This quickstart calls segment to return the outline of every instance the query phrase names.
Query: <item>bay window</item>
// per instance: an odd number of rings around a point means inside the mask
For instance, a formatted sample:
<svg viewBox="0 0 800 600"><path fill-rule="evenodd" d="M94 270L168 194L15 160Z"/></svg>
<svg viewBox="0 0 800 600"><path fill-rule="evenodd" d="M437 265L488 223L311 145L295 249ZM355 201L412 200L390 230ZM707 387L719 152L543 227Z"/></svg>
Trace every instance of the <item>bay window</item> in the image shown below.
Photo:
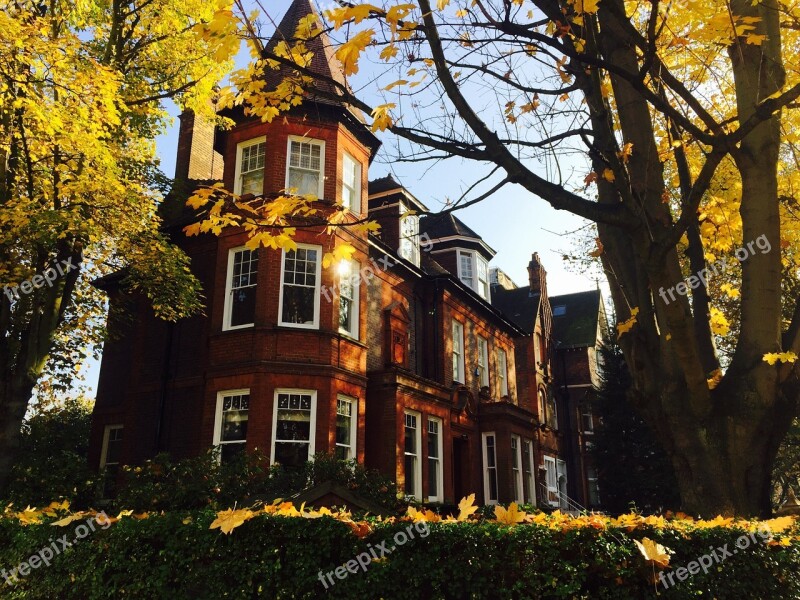
<svg viewBox="0 0 800 600"><path fill-rule="evenodd" d="M422 480L421 473L420 451L421 443L421 433L419 428L420 414L412 411L404 411L404 461L405 495L413 497L418 500L422 500L421 485Z"/></svg>
<svg viewBox="0 0 800 600"><path fill-rule="evenodd" d="M305 463L313 458L315 445L316 399L316 391L310 390L276 390L275 395L273 422L273 441L271 451L271 462L292 468L301 468Z"/></svg>
<svg viewBox="0 0 800 600"><path fill-rule="evenodd" d="M217 409L214 433L214 445L220 449L219 458L222 463L227 462L239 453L244 451L246 443L249 417L249 407L250 393L248 389L219 392L217 396Z"/></svg>
<svg viewBox="0 0 800 600"><path fill-rule="evenodd" d="M290 251L283 250L281 285L281 291L279 301L279 324L287 326L302 328L319 328L319 313L321 266L321 247L302 244L298 244L298 249Z"/></svg>
<svg viewBox="0 0 800 600"><path fill-rule="evenodd" d="M252 326L254 322L256 299L258 263L258 251L244 248L231 249L228 256L228 262L226 282L226 293L224 303L224 311L223 330L228 330Z"/></svg>
<svg viewBox="0 0 800 600"><path fill-rule="evenodd" d="M263 194L265 165L265 142L266 138L263 136L237 144L236 169L234 183L234 193L241 195L250 194L258 196Z"/></svg>
<svg viewBox="0 0 800 600"><path fill-rule="evenodd" d="M485 504L496 504L498 500L497 466L496 457L496 437L494 432L482 434L483 468L484 466L484 496Z"/></svg>
<svg viewBox="0 0 800 600"><path fill-rule="evenodd" d="M439 418L428 417L428 502L437 502L443 500L443 489L442 450L443 446L442 437L442 422Z"/></svg>
<svg viewBox="0 0 800 600"><path fill-rule="evenodd" d="M306 138L290 136L288 141L286 187L291 192L300 196L310 195L320 199L324 194L324 142Z"/></svg>
<svg viewBox="0 0 800 600"><path fill-rule="evenodd" d="M357 413L357 403L355 399L339 395L337 401L335 443L335 455L338 460L347 460L356 458L356 435Z"/></svg>
<svg viewBox="0 0 800 600"><path fill-rule="evenodd" d="M355 213L361 213L361 184L362 170L361 163L347 153L343 153L342 191L342 205L346 208Z"/></svg>

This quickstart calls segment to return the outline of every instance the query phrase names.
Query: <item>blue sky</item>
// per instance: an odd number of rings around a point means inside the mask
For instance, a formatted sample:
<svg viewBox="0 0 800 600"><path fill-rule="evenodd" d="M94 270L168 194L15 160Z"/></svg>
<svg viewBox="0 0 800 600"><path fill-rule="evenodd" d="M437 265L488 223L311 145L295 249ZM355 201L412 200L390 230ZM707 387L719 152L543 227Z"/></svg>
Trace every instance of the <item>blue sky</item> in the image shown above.
<svg viewBox="0 0 800 600"><path fill-rule="evenodd" d="M527 283L527 265L533 252L538 252L547 272L548 291L551 296L596 288L595 274L586 275L567 269L562 254L574 252L574 231L586 226L587 221L564 211L556 211L545 202L518 186L505 186L495 195L482 202L458 211L456 215L483 238L498 253L489 266L501 267L519 286ZM391 135L385 132L377 134L385 144L370 168L370 180L390 173L433 211L442 208L447 198L455 199L484 172L485 167L472 162L456 158L438 164L424 163L398 163L392 160L391 152L392 142ZM170 128L157 139L157 149L163 172L169 176L174 175L178 122L176 118ZM270 0L266 4L274 21L280 21L291 0ZM99 365L93 361L88 367L86 382L93 394L99 372ZM243 51L237 63L242 67L248 56ZM271 27L267 25L264 31L270 31Z"/></svg>

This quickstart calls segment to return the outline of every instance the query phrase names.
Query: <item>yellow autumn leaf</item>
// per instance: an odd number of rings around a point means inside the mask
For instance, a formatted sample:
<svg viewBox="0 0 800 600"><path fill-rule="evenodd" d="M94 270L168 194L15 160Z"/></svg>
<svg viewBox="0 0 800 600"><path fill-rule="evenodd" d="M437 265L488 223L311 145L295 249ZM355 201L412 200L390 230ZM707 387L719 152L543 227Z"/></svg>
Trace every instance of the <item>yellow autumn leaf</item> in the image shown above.
<svg viewBox="0 0 800 600"><path fill-rule="evenodd" d="M589 256L597 258L601 256L604 252L604 248L602 243L599 238L595 238L595 242L597 247L596 250L589 252Z"/></svg>
<svg viewBox="0 0 800 600"><path fill-rule="evenodd" d="M495 516L498 523L509 525L512 525L523 522L528 513L518 510L517 502L512 502L507 509L506 509L499 505L495 505Z"/></svg>
<svg viewBox="0 0 800 600"><path fill-rule="evenodd" d="M80 520L84 518L84 513L78 512L63 518L50 524L52 526L57 526L62 527L66 526L75 521Z"/></svg>
<svg viewBox="0 0 800 600"><path fill-rule="evenodd" d="M615 175L612 169L606 168L604 170L602 175L605 180L609 182L614 182L615 180Z"/></svg>
<svg viewBox="0 0 800 600"><path fill-rule="evenodd" d="M459 508L459 514L457 518L458 521L465 521L473 514L478 510L478 507L474 505L475 499L475 494L473 493L468 496L461 499L458 506Z"/></svg>
<svg viewBox="0 0 800 600"><path fill-rule="evenodd" d="M762 360L766 362L770 365L774 365L777 362L785 363L786 362L793 363L797 360L798 356L794 352L788 351L789 352L773 353L767 353L763 355Z"/></svg>
<svg viewBox="0 0 800 600"><path fill-rule="evenodd" d="M386 91L390 91L395 87L407 85L409 80L401 79L391 83L384 88Z"/></svg>
<svg viewBox="0 0 800 600"><path fill-rule="evenodd" d="M740 297L740 293L739 289L735 288L730 284L725 283L720 286L720 290L724 292L728 297L732 298L736 298Z"/></svg>
<svg viewBox="0 0 800 600"><path fill-rule="evenodd" d="M375 107L372 112L373 122L372 127L372 131L383 131L392 126L393 121L388 112L397 105L393 103L388 103L381 105Z"/></svg>
<svg viewBox="0 0 800 600"><path fill-rule="evenodd" d="M634 540L634 542L646 560L652 562L656 565L662 568L666 568L669 564L671 551L662 545L646 537L644 537L641 542Z"/></svg>
<svg viewBox="0 0 800 600"><path fill-rule="evenodd" d="M229 509L217 513L217 518L211 524L209 529L219 528L224 534L230 534L234 529L253 517L255 513L248 509Z"/></svg>
<svg viewBox="0 0 800 600"><path fill-rule="evenodd" d="M710 310L710 320L711 330L714 335L725 336L730 332L730 325L727 319L719 309L712 307Z"/></svg>
<svg viewBox="0 0 800 600"><path fill-rule="evenodd" d="M437 9L440 11L444 10L448 5L450 2L450 0L437 0Z"/></svg>
<svg viewBox="0 0 800 600"><path fill-rule="evenodd" d="M383 49L379 55L382 60L388 61L396 57L398 53L398 48L394 44L390 44Z"/></svg>
<svg viewBox="0 0 800 600"><path fill-rule="evenodd" d="M794 526L796 522L794 517L790 516L783 516L760 522L761 529L766 529L773 533L780 533Z"/></svg>
<svg viewBox="0 0 800 600"><path fill-rule="evenodd" d="M723 375L722 370L718 368L712 372L711 377L707 379L708 388L712 390L716 388L722 379Z"/></svg>
<svg viewBox="0 0 800 600"><path fill-rule="evenodd" d="M335 54L341 63L345 75L351 75L358 72L358 61L361 54L364 50L372 41L374 34L374 29L368 29L359 32L340 46L337 50Z"/></svg>
<svg viewBox="0 0 800 600"><path fill-rule="evenodd" d="M637 321L637 317L639 310L638 306L631 309L631 314L630 318L617 325L618 332L619 336L631 330L634 325Z"/></svg>

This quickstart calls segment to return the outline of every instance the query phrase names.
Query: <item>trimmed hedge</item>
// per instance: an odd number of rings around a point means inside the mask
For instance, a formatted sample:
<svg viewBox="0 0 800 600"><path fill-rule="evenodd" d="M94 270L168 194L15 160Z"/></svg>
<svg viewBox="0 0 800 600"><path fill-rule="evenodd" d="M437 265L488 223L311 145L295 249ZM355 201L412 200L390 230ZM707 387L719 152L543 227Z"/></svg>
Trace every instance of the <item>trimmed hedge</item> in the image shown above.
<svg viewBox="0 0 800 600"><path fill-rule="evenodd" d="M668 525L664 529L642 524L632 527L603 527L584 520L580 527L558 525L559 521L505 525L490 521L434 522L414 525L408 519L354 523L326 516L310 518L258 514L227 535L209 527L218 515L209 509L187 513L165 513L140 520L129 516L91 532L70 548L10 586L0 579L0 597L11 599L94 599L121 598L186 600L219 598L330 599L452 600L483 599L498 600L532 598L634 599L655 597L654 567L643 558L633 541L648 537L672 549L671 567L680 567L725 544L732 549L745 530L727 527L688 528ZM792 535L779 537L789 545L758 543L701 573L666 589L659 585L660 598L800 599L800 548L796 525ZM67 533L71 540L83 517L61 528L44 523L23 526L16 518L0 518L0 568L7 571ZM318 575L332 570L386 540L391 548L399 531L413 531L414 537L382 560L370 563L365 572L352 573L325 589Z"/></svg>

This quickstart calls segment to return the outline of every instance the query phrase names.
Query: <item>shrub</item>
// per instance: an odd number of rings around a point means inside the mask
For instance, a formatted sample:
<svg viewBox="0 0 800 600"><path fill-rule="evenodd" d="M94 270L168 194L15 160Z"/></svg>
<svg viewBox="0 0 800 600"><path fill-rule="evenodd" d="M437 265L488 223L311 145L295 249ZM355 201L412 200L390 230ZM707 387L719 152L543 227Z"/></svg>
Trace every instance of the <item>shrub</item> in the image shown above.
<svg viewBox="0 0 800 600"><path fill-rule="evenodd" d="M0 582L2 598L31 600L56 598L97 600L118 597L188 599L245 598L443 600L558 598L629 600L655 597L654 576L656 568L645 560L633 541L649 537L673 549L670 564L678 568L727 543L730 549L752 524L719 522L689 523L627 515L618 520L591 517L569 518L559 514L526 516L526 522L510 526L496 521L427 522L425 535L409 518L353 523L345 515L309 513L300 519L292 506L272 506L272 514L242 510L219 515L209 509L123 518L106 529L98 528L67 551L29 573L13 586ZM699 573L658 592L666 599L800 598L800 546L796 524L794 530L784 531L768 543L758 543L727 558L706 573ZM55 530L47 522L25 526L9 515L0 521L0 562L8 570L51 543ZM391 554L325 587L320 577L384 542ZM210 527L220 516L237 525L228 535ZM72 536L78 519L55 531ZM414 537L401 545L396 535L416 529Z"/></svg>

